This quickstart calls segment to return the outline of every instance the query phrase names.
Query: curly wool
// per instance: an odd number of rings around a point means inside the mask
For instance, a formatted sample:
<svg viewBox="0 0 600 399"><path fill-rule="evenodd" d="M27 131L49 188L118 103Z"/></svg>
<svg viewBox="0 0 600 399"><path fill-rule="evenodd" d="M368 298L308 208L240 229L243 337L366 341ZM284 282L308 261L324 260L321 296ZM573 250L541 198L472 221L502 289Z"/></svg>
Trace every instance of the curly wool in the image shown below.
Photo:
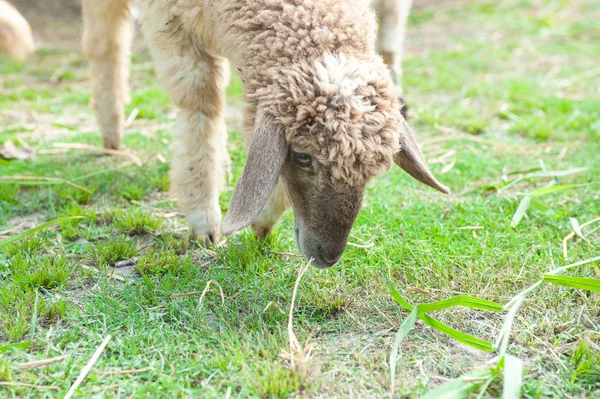
<svg viewBox="0 0 600 399"><path fill-rule="evenodd" d="M336 55L326 54L321 60L315 61L312 65L304 63L297 64L279 74L267 88L257 90L256 96L261 98L285 133L288 144L295 150L308 152L329 169L333 180L341 180L350 185L361 184L383 170L389 169L393 162L393 155L399 151L398 135L402 128L395 87L390 80L386 69L374 68L372 63L360 62L354 59L347 60L343 54Z"/></svg>
<svg viewBox="0 0 600 399"><path fill-rule="evenodd" d="M375 54L376 21L369 0L291 0L213 1L210 7L197 0L168 0L173 5L170 10L190 32L194 32L199 43L209 43L219 53L229 57L237 67L244 84L248 104L244 126L250 140L258 107L266 108L284 131L289 145L293 148L309 152L330 170L333 179L342 180L349 184L359 184L392 165L394 153L398 151L398 134L402 131L400 107L389 71L379 56Z"/></svg>

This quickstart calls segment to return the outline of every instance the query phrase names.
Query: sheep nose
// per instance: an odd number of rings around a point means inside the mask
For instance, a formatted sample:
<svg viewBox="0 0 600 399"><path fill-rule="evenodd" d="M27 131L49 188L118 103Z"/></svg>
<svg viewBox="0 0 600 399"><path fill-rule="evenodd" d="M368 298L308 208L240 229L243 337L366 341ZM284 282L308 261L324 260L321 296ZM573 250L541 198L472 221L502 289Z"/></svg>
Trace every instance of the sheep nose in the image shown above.
<svg viewBox="0 0 600 399"><path fill-rule="evenodd" d="M319 245L317 249L317 253L315 259L315 266L330 267L336 264L340 259L343 253L343 249L341 252L337 250L326 250L323 246Z"/></svg>

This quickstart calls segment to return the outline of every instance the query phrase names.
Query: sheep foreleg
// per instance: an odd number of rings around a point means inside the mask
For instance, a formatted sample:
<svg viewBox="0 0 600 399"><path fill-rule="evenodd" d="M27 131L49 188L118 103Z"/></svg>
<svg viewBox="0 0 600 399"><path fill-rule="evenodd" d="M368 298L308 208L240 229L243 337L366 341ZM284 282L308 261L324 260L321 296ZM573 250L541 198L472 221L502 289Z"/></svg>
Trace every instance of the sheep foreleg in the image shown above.
<svg viewBox="0 0 600 399"><path fill-rule="evenodd" d="M264 237L271 233L273 228L285 211L291 206L283 183L282 183L280 179L275 189L271 195L267 203L257 218L252 224L251 226L254 233L257 237Z"/></svg>
<svg viewBox="0 0 600 399"><path fill-rule="evenodd" d="M118 149L123 135L124 123L124 108L128 100L128 88L130 53L130 47L133 35L132 13L130 0L83 0L82 5L84 24L83 47L84 53L90 65L91 84L93 104L98 113L98 120L105 147L111 149Z"/></svg>

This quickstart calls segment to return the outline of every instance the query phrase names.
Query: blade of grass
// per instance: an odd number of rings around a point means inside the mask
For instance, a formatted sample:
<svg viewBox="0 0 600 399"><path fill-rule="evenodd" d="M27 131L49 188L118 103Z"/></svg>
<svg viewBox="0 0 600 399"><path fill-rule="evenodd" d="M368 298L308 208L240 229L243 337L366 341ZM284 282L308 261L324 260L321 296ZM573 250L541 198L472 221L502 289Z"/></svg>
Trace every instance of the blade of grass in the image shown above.
<svg viewBox="0 0 600 399"><path fill-rule="evenodd" d="M532 168L524 170L517 170L506 173L505 175L508 176L519 174L529 174L535 172L542 171L542 168L540 167L535 167L533 168Z"/></svg>
<svg viewBox="0 0 600 399"><path fill-rule="evenodd" d="M39 303L39 292L36 288L35 292L36 296L35 297L34 307L30 326L30 339L32 342L35 336L35 335L37 320L38 309Z"/></svg>
<svg viewBox="0 0 600 399"><path fill-rule="evenodd" d="M530 204L541 210L545 212L552 211L550 212L554 212L552 208L537 200L533 198L532 198L530 202L532 203Z"/></svg>
<svg viewBox="0 0 600 399"><path fill-rule="evenodd" d="M572 288L576 288L596 292L600 292L600 279L566 276L558 275L544 274L543 279L547 282L554 284Z"/></svg>
<svg viewBox="0 0 600 399"><path fill-rule="evenodd" d="M525 296L522 291L522 293L518 295L518 299L515 302L514 299L509 303L511 305L507 314L505 320L496 340L495 345L496 348L499 348L499 353L501 357L505 355L508 347L510 335L512 331L513 324L517 313L521 306L524 301ZM537 287L537 283L528 289L528 290L533 287ZM507 309L508 304L504 308Z"/></svg>
<svg viewBox="0 0 600 399"><path fill-rule="evenodd" d="M400 295L396 289L391 281L388 281L388 288L393 299L401 305L410 311L412 311L414 307Z"/></svg>
<svg viewBox="0 0 600 399"><path fill-rule="evenodd" d="M107 335L100 345L93 354L91 358L86 365L81 371L79 375L75 381L71 386L64 397L64 399L69 399L74 395L75 391L93 367L97 360L100 356L104 350L111 338L111 335Z"/></svg>
<svg viewBox="0 0 600 399"><path fill-rule="evenodd" d="M450 336L456 340L462 343L483 351L494 351L494 346L489 342L457 330L425 314L420 313L418 316L422 321L431 327ZM388 281L388 287L391 295L395 301L410 311L413 311L414 307L400 295L393 285L392 281Z"/></svg>
<svg viewBox="0 0 600 399"><path fill-rule="evenodd" d="M493 374L480 388L479 393L476 399L483 399L484 396L488 388L491 384L494 381L495 377Z"/></svg>
<svg viewBox="0 0 600 399"><path fill-rule="evenodd" d="M574 232L581 238L585 240L585 238L583 235L581 228L577 219L575 218L571 218L569 219Z"/></svg>
<svg viewBox="0 0 600 399"><path fill-rule="evenodd" d="M6 182L14 184L29 185L54 185L67 184L73 187L86 192L92 195L92 191L84 187L74 183L65 179L53 177L37 176L16 175L14 176L0 176L0 182Z"/></svg>
<svg viewBox="0 0 600 399"><path fill-rule="evenodd" d="M468 307L466 308L485 310L499 312L503 311L503 306L492 301L484 300L478 298L462 295L460 295L441 301L423 304L419 304L419 314L446 309L450 307L457 306Z"/></svg>
<svg viewBox="0 0 600 399"><path fill-rule="evenodd" d="M543 280L540 280L535 283L515 296L505 305L504 306L504 310L510 310L515 304L517 302L521 300L531 292L533 291L543 283Z"/></svg>
<svg viewBox="0 0 600 399"><path fill-rule="evenodd" d="M595 262L600 262L600 256L596 257L577 262L558 268L546 273L548 275L556 275L562 273L562 272L570 269L576 267Z"/></svg>
<svg viewBox="0 0 600 399"><path fill-rule="evenodd" d="M545 187L531 191L525 195L533 197L543 196L548 194L571 189L581 187L592 185L597 183L587 183L585 184L574 184L560 185L548 187Z"/></svg>
<svg viewBox="0 0 600 399"><path fill-rule="evenodd" d="M10 351L14 349L27 349L31 345L31 341L24 341L22 342L8 344L1 346L0 347L0 353L4 353Z"/></svg>
<svg viewBox="0 0 600 399"><path fill-rule="evenodd" d="M14 236L8 238L0 242L0 249L1 249L19 240L32 235L53 225L64 221L76 219L82 219L82 216L69 216L67 217L61 217L44 223L40 225L18 234Z"/></svg>
<svg viewBox="0 0 600 399"><path fill-rule="evenodd" d="M549 177L556 178L574 174L583 172L587 170L587 168L574 168L569 170L561 171L542 171L528 174L515 179L505 185L502 189L502 191L522 181L527 180L534 178L542 178Z"/></svg>
<svg viewBox="0 0 600 399"><path fill-rule="evenodd" d="M566 259L568 255L568 253L567 242L572 238L575 236L575 232L572 232L568 234L568 235L564 237L562 242L563 246L563 255ZM580 225L580 230L592 224L600 221L600 217L599 217Z"/></svg>
<svg viewBox="0 0 600 399"><path fill-rule="evenodd" d="M492 343L455 329L427 315L419 315L419 318L425 323L431 327L452 337L457 341L477 349L484 351L491 352L495 350L495 348Z"/></svg>
<svg viewBox="0 0 600 399"><path fill-rule="evenodd" d="M491 378L493 378L493 373L491 369L487 368L473 371L463 375L444 384L420 397L420 399L460 399L467 398L471 392L484 382L486 382Z"/></svg>
<svg viewBox="0 0 600 399"><path fill-rule="evenodd" d="M413 310L409 315L404 321L400 327L397 333L394 341L390 357L391 385L391 390L392 394L394 393L395 383L395 376L397 365L398 355L400 343L401 343L409 332L414 326L416 322L419 310L418 306L415 306Z"/></svg>
<svg viewBox="0 0 600 399"><path fill-rule="evenodd" d="M75 182L86 179L90 177L96 176L102 174L112 172L122 168L123 168L136 163L133 161L127 161L117 165L112 166L109 168L107 168L79 176L71 180Z"/></svg>
<svg viewBox="0 0 600 399"><path fill-rule="evenodd" d="M524 216L530 204L531 198L530 196L525 196L521 201L514 215L511 223L511 227L513 227L513 228L517 226Z"/></svg>

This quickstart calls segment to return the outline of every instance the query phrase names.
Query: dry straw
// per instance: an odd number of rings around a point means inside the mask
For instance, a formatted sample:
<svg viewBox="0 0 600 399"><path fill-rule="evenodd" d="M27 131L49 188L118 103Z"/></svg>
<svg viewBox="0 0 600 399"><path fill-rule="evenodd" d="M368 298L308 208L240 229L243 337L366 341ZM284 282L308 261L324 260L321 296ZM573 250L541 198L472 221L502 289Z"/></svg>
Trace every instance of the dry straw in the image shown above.
<svg viewBox="0 0 600 399"><path fill-rule="evenodd" d="M73 395L75 391L85 378L96 362L104 350L111 338L111 335L107 335L100 345L96 350L89 361L80 373L78 377L70 388L66 395L65 395L64 399L70 399Z"/></svg>
<svg viewBox="0 0 600 399"><path fill-rule="evenodd" d="M293 291L291 304L289 312L288 321L289 352L283 350L280 355L280 357L288 362L291 369L296 370L300 369L310 361L312 353L312 344L307 341L304 345L301 345L294 331L293 324L293 312L298 289L301 279L309 268L312 262L312 258L308 263L301 268L298 274Z"/></svg>

